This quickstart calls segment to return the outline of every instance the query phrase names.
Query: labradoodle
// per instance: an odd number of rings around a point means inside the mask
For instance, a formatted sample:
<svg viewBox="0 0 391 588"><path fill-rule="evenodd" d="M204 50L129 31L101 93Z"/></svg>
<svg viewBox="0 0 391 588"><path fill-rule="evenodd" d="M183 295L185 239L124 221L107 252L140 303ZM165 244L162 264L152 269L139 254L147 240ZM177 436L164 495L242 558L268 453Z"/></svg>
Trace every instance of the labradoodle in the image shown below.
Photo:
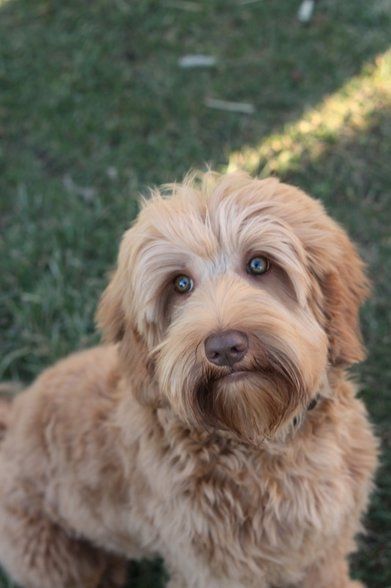
<svg viewBox="0 0 391 588"><path fill-rule="evenodd" d="M295 188L273 179L257 180L240 171L224 175L209 173L188 175L183 183L166 186L146 200L134 225L124 234L116 268L100 302L97 319L105 337L105 345L72 355L48 369L2 413L4 430L0 450L0 562L23 588L106 588L124 586L127 560L160 554L167 564L170 588L351 588L363 585L350 579L348 563L372 487L378 449L363 403L356 396L346 369L364 357L357 313L369 290L360 258L343 229L327 216L321 204Z"/></svg>

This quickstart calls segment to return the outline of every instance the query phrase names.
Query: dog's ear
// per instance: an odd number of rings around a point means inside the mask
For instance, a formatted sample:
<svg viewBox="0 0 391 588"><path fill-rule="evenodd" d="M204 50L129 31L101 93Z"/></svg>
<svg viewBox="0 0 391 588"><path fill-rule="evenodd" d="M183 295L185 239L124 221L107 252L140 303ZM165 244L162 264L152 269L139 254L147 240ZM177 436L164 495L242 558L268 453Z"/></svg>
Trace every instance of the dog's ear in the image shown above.
<svg viewBox="0 0 391 588"><path fill-rule="evenodd" d="M122 282L118 268L113 274L108 285L102 295L99 304L96 316L96 320L98 327L103 334L106 341L112 343L117 343L123 339L125 328L125 314L123 308L123 294Z"/></svg>
<svg viewBox="0 0 391 588"><path fill-rule="evenodd" d="M129 278L130 270L134 265L132 257L135 246L135 232L134 228L130 228L124 233L119 250L117 265L110 278L109 283L101 297L96 315L96 322L106 341L112 343L117 343L121 341L124 335L125 329L126 316L131 310L132 294L130 290Z"/></svg>
<svg viewBox="0 0 391 588"><path fill-rule="evenodd" d="M355 248L345 233L339 226L335 225L332 234L328 252L324 252L323 260L328 257L327 267L320 277L319 281L323 295L323 312L325 319L325 325L329 340L329 360L332 366L346 366L361 361L365 358L365 351L362 340L359 318L359 310L361 305L367 297L370 291L369 282L364 273L364 265Z"/></svg>
<svg viewBox="0 0 391 588"><path fill-rule="evenodd" d="M100 300L96 316L97 327L102 331L106 342L118 344L118 353L122 372L129 381L133 394L141 404L156 407L160 406L162 401L159 396L154 376L154 366L149 356L147 344L143 336L141 335L134 316L135 310L131 288L129 270L135 265L132 257L131 230L125 234L120 250L117 268L113 273L110 281Z"/></svg>

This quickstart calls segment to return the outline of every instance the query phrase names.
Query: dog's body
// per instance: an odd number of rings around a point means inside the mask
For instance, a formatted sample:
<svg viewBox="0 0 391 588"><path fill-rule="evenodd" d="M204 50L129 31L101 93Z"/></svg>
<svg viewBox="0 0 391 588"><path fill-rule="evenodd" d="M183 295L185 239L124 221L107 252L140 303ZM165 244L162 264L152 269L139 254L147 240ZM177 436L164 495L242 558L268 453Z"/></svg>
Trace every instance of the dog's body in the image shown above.
<svg viewBox="0 0 391 588"><path fill-rule="evenodd" d="M27 588L105 588L123 585L125 559L162 554L168 566L171 588L348 588L362 585L349 579L347 560L371 489L376 460L376 444L362 403L356 399L343 367L360 359L362 351L357 328L357 309L367 290L360 262L343 232L325 214L320 206L297 190L271 181L256 181L240 173L221 178L207 174L200 188L188 181L168 200L156 197L150 201L122 244L118 268L101 302L99 322L112 344L76 354L43 373L14 403L0 451L0 560L16 580ZM247 232L245 250L232 233L234 227ZM242 274L238 260L250 255L247 274ZM224 333L235 343L221 348ZM267 252L273 262L265 262L260 253Z"/></svg>

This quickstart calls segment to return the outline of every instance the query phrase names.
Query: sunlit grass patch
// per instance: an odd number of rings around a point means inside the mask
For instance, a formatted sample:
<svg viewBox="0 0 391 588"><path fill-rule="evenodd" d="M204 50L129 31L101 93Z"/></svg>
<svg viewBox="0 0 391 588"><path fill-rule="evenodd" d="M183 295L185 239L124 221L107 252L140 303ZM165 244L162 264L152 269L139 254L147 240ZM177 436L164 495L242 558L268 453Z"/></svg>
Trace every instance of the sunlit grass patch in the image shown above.
<svg viewBox="0 0 391 588"><path fill-rule="evenodd" d="M285 174L289 171L293 171L303 165L303 160L308 156L312 159L320 158L327 147L342 139L348 139L366 131L374 114L391 106L391 51L387 51L365 66L361 74L350 79L335 93L324 98L320 104L309 110L297 121L289 124L280 132L273 134L261 142L259 146L246 148L235 152L229 157L228 170L241 168L266 176L272 174Z"/></svg>

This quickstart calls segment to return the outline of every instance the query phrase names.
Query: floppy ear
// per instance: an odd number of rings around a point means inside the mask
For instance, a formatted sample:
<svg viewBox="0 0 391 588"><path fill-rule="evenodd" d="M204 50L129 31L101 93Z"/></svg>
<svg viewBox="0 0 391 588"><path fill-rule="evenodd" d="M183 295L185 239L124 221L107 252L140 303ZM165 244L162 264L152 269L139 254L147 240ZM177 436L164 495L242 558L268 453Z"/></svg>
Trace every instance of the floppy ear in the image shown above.
<svg viewBox="0 0 391 588"><path fill-rule="evenodd" d="M121 286L121 281L118 268L112 275L109 283L101 297L96 315L96 320L98 327L102 332L105 340L111 343L117 343L123 339L125 328L125 314L122 305L124 292Z"/></svg>
<svg viewBox="0 0 391 588"><path fill-rule="evenodd" d="M323 311L326 322L326 329L329 340L329 362L335 366L346 366L361 361L365 358L365 351L362 340L359 319L359 310L361 305L368 296L370 290L369 282L364 273L364 265L353 245L343 230L336 226L332 235L334 242L330 244L330 248L333 252L332 266L328 268L320 279L320 284L323 294Z"/></svg>
<svg viewBox="0 0 391 588"><path fill-rule="evenodd" d="M149 357L148 349L145 340L140 334L130 311L126 312L125 307L125 300L130 298L130 292L125 289L129 279L121 255L118 267L114 272L109 283L100 300L96 317L97 324L103 334L106 341L112 343L118 343L118 352L121 365L121 371L127 379L133 394L140 403L157 408L162 404L154 377L154 367Z"/></svg>
<svg viewBox="0 0 391 588"><path fill-rule="evenodd" d="M129 269L135 265L132 259L135 243L134 228L130 228L123 235L119 250L117 265L116 269L111 274L109 283L101 297L96 315L96 324L103 334L106 341L112 343L117 343L123 339L125 329L125 325L127 318L124 314L129 314L130 301L132 298L129 285Z"/></svg>

